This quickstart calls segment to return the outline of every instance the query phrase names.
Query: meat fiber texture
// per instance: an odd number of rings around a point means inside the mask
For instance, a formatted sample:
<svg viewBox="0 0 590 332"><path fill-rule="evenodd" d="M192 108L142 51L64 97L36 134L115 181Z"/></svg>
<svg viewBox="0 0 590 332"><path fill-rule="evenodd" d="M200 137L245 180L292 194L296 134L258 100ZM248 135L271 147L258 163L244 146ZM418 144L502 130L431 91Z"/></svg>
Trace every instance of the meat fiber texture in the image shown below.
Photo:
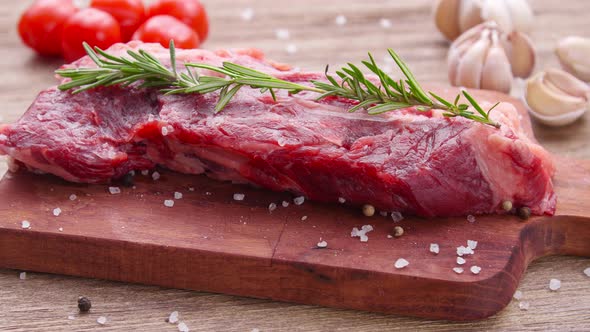
<svg viewBox="0 0 590 332"><path fill-rule="evenodd" d="M315 93L302 93L291 96L283 92L277 94L277 101L255 89L243 87L221 113L215 115L213 110L218 100L218 93L166 96L154 90L116 87L100 88L74 95L52 87L42 92L18 122L0 126L0 151L34 171L54 174L69 181L88 183L107 183L134 170L151 169L159 165L181 173L204 174L219 180L250 184L276 191L288 191L316 201L337 203L341 198L354 205L371 204L382 211L393 211L426 217L500 213L502 202L509 199L515 207L528 206L537 215L554 213L556 202L552 181L554 166L550 155L528 135L512 104L502 104L492 112L492 118L501 124L500 129L459 118L446 118L437 110L424 112L411 108L375 116L363 112L349 113L350 101L332 98L317 102ZM304 73L285 65L265 60L261 53L254 50L212 51L202 50L177 50L177 61L180 71L184 62L198 62L218 65L228 61L255 68L283 79L304 84L310 79L323 79L322 73ZM108 52L122 55L129 49L145 49L169 66L168 51L157 44L132 43L112 45ZM86 67L94 65L88 56L64 67Z"/></svg>

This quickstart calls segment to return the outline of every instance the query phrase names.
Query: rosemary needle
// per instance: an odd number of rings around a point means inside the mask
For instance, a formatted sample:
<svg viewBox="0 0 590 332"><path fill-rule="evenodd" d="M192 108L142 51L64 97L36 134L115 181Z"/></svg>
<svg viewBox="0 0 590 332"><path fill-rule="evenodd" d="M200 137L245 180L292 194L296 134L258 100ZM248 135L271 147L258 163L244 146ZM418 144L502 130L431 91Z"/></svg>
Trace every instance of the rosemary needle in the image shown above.
<svg viewBox="0 0 590 332"><path fill-rule="evenodd" d="M355 65L351 63L335 72L339 79L328 74L328 66L325 72L326 81L311 80L309 85L303 85L279 79L262 72L230 62L224 62L221 67L198 63L185 63L185 72L177 72L176 53L172 39L169 46L171 69L163 65L156 57L145 51L127 51L128 57L117 57L97 47L93 49L84 42L84 48L97 67L93 68L79 68L56 70L57 74L71 80L58 86L60 90L74 89L73 94L102 86L122 85L126 86L139 82L139 88L156 88L167 94L209 93L219 91L219 100L215 108L216 113L222 111L236 93L244 86L259 89L262 93L269 92L275 100L275 90L284 90L292 94L296 94L301 91L309 91L319 93L318 99L334 96L359 102L348 111L353 112L362 109L373 115L415 106L419 110L442 109L446 117L462 117L477 122L496 127L501 126L488 117L491 111L498 103L486 112L467 91L463 91L452 102L422 88L402 59L390 48L388 52L404 75L405 79L395 80L378 67L372 55L368 53L369 61L362 61L362 65L378 78L379 84L374 83ZM211 70L224 77L199 75L194 68ZM462 95L469 104L459 103Z"/></svg>

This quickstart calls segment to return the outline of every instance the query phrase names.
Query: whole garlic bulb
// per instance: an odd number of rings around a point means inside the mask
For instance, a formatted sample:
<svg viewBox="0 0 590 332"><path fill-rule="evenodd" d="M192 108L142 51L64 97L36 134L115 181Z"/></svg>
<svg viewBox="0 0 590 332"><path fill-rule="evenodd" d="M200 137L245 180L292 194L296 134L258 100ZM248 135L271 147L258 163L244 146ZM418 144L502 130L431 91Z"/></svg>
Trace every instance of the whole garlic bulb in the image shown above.
<svg viewBox="0 0 590 332"><path fill-rule="evenodd" d="M585 113L590 107L590 87L570 74L558 69L550 69L544 72L539 72L527 81L525 98L533 116L542 122L548 125L557 126L566 125L572 123Z"/></svg>
<svg viewBox="0 0 590 332"><path fill-rule="evenodd" d="M556 49L556 53L564 69L583 81L590 82L590 39L581 37L571 36L560 40Z"/></svg>
<svg viewBox="0 0 590 332"><path fill-rule="evenodd" d="M448 72L450 83L455 86L501 91L506 93L510 91L514 76L526 78L531 74L535 64L535 51L531 41L527 36L519 32L513 32L509 35L503 33L495 22L486 22L467 31L452 43L448 56Z"/></svg>
<svg viewBox="0 0 590 332"><path fill-rule="evenodd" d="M481 23L488 21L495 21L503 31L509 33L514 31L529 32L532 25L533 17L533 13L527 1L528 0L437 0L434 5L433 10L436 25L440 32L449 40L454 40L467 30Z"/></svg>

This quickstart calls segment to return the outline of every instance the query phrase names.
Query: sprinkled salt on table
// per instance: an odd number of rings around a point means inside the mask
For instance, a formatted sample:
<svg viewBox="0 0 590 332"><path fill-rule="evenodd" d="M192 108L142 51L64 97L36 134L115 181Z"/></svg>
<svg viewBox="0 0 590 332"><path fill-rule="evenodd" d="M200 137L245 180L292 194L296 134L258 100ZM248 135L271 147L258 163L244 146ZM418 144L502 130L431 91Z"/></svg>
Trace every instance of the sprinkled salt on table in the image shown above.
<svg viewBox="0 0 590 332"><path fill-rule="evenodd" d="M515 292L513 296L513 298L517 300L521 300L523 297L523 293L519 290L515 291Z"/></svg>
<svg viewBox="0 0 590 332"><path fill-rule="evenodd" d="M168 321L170 324L174 324L178 323L179 319L179 315L178 311L173 311L169 316Z"/></svg>
<svg viewBox="0 0 590 332"><path fill-rule="evenodd" d="M381 18L383 19L380 19L379 24L382 28L387 29L389 29L392 25L390 20L385 18Z"/></svg>
<svg viewBox="0 0 590 332"><path fill-rule="evenodd" d="M438 254L440 252L440 248L438 244L434 243L431 243L430 246L429 250L431 253Z"/></svg>
<svg viewBox="0 0 590 332"><path fill-rule="evenodd" d="M404 219L403 215L399 212L396 211L392 212L391 213L391 217L394 222L398 222Z"/></svg>
<svg viewBox="0 0 590 332"><path fill-rule="evenodd" d="M233 195L233 199L236 201L243 201L245 197L245 194L239 193L234 193Z"/></svg>
<svg viewBox="0 0 590 332"><path fill-rule="evenodd" d="M62 213L62 210L58 207L59 208L55 208L53 211L53 215L57 217L58 216Z"/></svg>
<svg viewBox="0 0 590 332"><path fill-rule="evenodd" d="M240 17L245 21L250 21L253 19L254 15L254 10L251 8L246 8L240 13Z"/></svg>
<svg viewBox="0 0 590 332"><path fill-rule="evenodd" d="M478 244L478 242L473 240L467 240L467 245L469 246L466 246L472 250L475 250Z"/></svg>
<svg viewBox="0 0 590 332"><path fill-rule="evenodd" d="M303 221L307 220L308 216L302 216L301 219L301 221Z"/></svg>
<svg viewBox="0 0 590 332"><path fill-rule="evenodd" d="M59 232L63 232L63 228L61 227L59 227L58 230Z"/></svg>
<svg viewBox="0 0 590 332"><path fill-rule="evenodd" d="M179 192L175 192L174 194L174 198L177 200L181 199L183 198L183 194Z"/></svg>
<svg viewBox="0 0 590 332"><path fill-rule="evenodd" d="M188 189L190 192L194 192L195 190L195 188L193 187L189 187Z"/></svg>
<svg viewBox="0 0 590 332"><path fill-rule="evenodd" d="M275 210L276 210L277 206L277 204L275 203L270 203L268 208L269 212L271 212Z"/></svg>
<svg viewBox="0 0 590 332"><path fill-rule="evenodd" d="M468 222L473 223L477 220L476 219L475 216L472 215L468 215L467 218Z"/></svg>
<svg viewBox="0 0 590 332"><path fill-rule="evenodd" d="M109 187L109 192L113 195L120 194L121 192L120 188L118 187Z"/></svg>
<svg viewBox="0 0 590 332"><path fill-rule="evenodd" d="M152 173L152 178L155 182L156 181L160 179L160 173L156 171Z"/></svg>
<svg viewBox="0 0 590 332"><path fill-rule="evenodd" d="M170 208L174 206L175 203L174 200L164 200L164 204L165 206Z"/></svg>
<svg viewBox="0 0 590 332"><path fill-rule="evenodd" d="M561 285L561 281L557 279L551 279L549 283L549 289L552 291L556 291L560 289Z"/></svg>
<svg viewBox="0 0 590 332"><path fill-rule="evenodd" d="M21 228L25 229L29 229L31 226L30 222L26 220L23 220L21 223Z"/></svg>
<svg viewBox="0 0 590 332"><path fill-rule="evenodd" d="M471 266L470 271L474 274L479 274L481 271L481 267L477 266Z"/></svg>
<svg viewBox="0 0 590 332"><path fill-rule="evenodd" d="M72 315L68 315L67 319L68 318L70 320L75 320L76 317Z"/></svg>
<svg viewBox="0 0 590 332"><path fill-rule="evenodd" d="M189 332L190 330L187 325L183 322L180 322L177 327L178 329L178 331L183 332Z"/></svg>
<svg viewBox="0 0 590 332"><path fill-rule="evenodd" d="M344 204L346 201L346 199L342 197L339 197L338 200L339 203Z"/></svg>
<svg viewBox="0 0 590 332"><path fill-rule="evenodd" d="M276 29L275 31L275 35L277 39L282 40L287 40L290 38L290 34L288 29L280 28L282 29Z"/></svg>
<svg viewBox="0 0 590 332"><path fill-rule="evenodd" d="M343 15L338 15L335 20L335 23L338 25L342 26L346 24L347 22L347 18Z"/></svg>
<svg viewBox="0 0 590 332"><path fill-rule="evenodd" d="M69 200L74 201L77 199L77 195L76 194L72 194L69 196Z"/></svg>
<svg viewBox="0 0 590 332"><path fill-rule="evenodd" d="M99 318L98 316L97 323L101 325L105 325L107 321L107 318L103 316L100 316Z"/></svg>
<svg viewBox="0 0 590 332"><path fill-rule="evenodd" d="M524 301L519 303L519 308L522 310L528 310L530 307L530 303L526 301Z"/></svg>
<svg viewBox="0 0 590 332"><path fill-rule="evenodd" d="M474 253L473 249L463 246L459 246L461 247L457 247L457 255L460 256L472 254L474 254Z"/></svg>
<svg viewBox="0 0 590 332"><path fill-rule="evenodd" d="M351 232L351 237L359 237L361 242L366 242L368 241L368 237L366 234L374 229L371 225L363 225L360 230L356 227L355 226Z"/></svg>
<svg viewBox="0 0 590 332"><path fill-rule="evenodd" d="M586 276L590 277L590 267L586 268L583 272Z"/></svg>
<svg viewBox="0 0 590 332"><path fill-rule="evenodd" d="M304 203L305 199L305 197L301 196L297 197L296 196L293 200L294 204L297 205L302 205Z"/></svg>
<svg viewBox="0 0 590 332"><path fill-rule="evenodd" d="M283 207L288 207L290 203L286 201L283 201L282 204Z"/></svg>
<svg viewBox="0 0 590 332"><path fill-rule="evenodd" d="M329 245L328 244L325 240L323 240L319 242L318 241L317 246L319 248L325 248Z"/></svg>
<svg viewBox="0 0 590 332"><path fill-rule="evenodd" d="M406 259L402 258L398 258L400 259L397 259L394 265L396 269L401 269L409 265L409 263Z"/></svg>
<svg viewBox="0 0 590 332"><path fill-rule="evenodd" d="M22 272L20 273L19 274L19 279L21 280L25 280L27 276L26 272Z"/></svg>
<svg viewBox="0 0 590 332"><path fill-rule="evenodd" d="M462 274L464 271L464 269L460 267L455 267L454 266L453 271L458 274Z"/></svg>
<svg viewBox="0 0 590 332"><path fill-rule="evenodd" d="M462 265L466 263L466 260L465 259L461 257L457 257L456 262L458 263L456 264Z"/></svg>

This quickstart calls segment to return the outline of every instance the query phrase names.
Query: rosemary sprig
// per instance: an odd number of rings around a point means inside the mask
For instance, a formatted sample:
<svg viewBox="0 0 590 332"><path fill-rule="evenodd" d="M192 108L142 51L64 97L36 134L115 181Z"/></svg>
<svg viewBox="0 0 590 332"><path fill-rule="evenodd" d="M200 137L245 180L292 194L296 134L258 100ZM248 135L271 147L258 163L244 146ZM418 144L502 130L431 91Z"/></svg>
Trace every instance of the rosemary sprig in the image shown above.
<svg viewBox="0 0 590 332"><path fill-rule="evenodd" d="M169 44L171 69L163 65L157 58L145 51L126 51L130 58L113 56L97 47L93 49L84 42L84 48L97 67L93 68L80 68L57 70L56 73L71 80L59 86L60 90L76 89L72 93L78 93L101 86L121 85L126 86L138 82L140 88L157 88L167 94L184 94L197 93L202 94L219 91L219 100L214 110L219 113L243 86L260 89L261 93L269 92L276 100L275 90L285 90L294 95L302 90L320 93L319 99L334 96L359 102L348 111L353 112L364 108L370 114L379 114L413 106L422 111L433 109L442 109L447 117L462 117L478 122L496 127L501 126L489 118L490 112L497 104L485 112L469 93L462 91L469 104L459 103L462 94L457 95L453 103L431 92L425 92L407 66L393 50L389 49L389 53L406 78L396 81L379 68L369 52L369 61L362 61L363 65L379 79L379 85L374 84L358 67L351 63L335 72L339 80L328 74L328 66L325 73L327 81L312 80L307 86L279 79L265 73L230 62L224 62L221 67L198 63L185 63L186 72L178 72L176 66L176 55L173 40ZM217 73L223 77L200 75L193 68L205 69ZM470 105L476 112L470 111Z"/></svg>

